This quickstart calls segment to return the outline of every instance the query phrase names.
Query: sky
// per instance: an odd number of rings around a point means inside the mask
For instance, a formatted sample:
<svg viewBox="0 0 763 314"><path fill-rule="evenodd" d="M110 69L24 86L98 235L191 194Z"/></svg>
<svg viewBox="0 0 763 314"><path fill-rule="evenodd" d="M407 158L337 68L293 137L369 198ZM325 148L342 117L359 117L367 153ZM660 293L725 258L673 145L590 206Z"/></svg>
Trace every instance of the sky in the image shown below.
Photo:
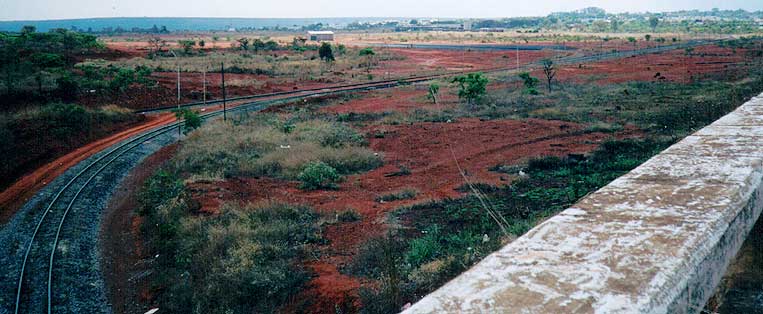
<svg viewBox="0 0 763 314"><path fill-rule="evenodd" d="M107 17L235 17L258 18L343 17L455 17L478 18L529 16L543 16L552 12L569 11L591 6L600 7L610 12L657 12L690 9L708 10L713 8L726 9L744 9L750 11L763 10L763 0L725 0L721 1L699 0L614 0L602 1L574 0L534 0L530 1L492 0L373 0L369 1L357 0L188 0L0 0L0 20L32 20Z"/></svg>

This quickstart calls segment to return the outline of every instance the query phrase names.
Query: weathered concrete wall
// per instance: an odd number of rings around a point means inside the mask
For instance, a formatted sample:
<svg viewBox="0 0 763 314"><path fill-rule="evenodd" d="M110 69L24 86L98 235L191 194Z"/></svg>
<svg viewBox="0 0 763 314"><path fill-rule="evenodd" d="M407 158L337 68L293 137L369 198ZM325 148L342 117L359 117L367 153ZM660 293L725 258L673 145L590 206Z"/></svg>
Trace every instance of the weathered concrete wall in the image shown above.
<svg viewBox="0 0 763 314"><path fill-rule="evenodd" d="M711 125L690 136L556 216L539 225L523 236L489 256L466 272L412 306L404 313L434 313L449 312L472 313L699 313L763 209L763 93Z"/></svg>

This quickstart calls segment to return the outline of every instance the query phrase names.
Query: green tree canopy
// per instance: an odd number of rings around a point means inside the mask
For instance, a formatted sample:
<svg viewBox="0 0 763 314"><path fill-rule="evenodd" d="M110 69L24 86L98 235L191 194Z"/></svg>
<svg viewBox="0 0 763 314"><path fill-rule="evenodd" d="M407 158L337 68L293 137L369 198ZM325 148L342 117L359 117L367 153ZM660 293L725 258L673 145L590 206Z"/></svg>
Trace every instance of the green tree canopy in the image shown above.
<svg viewBox="0 0 763 314"><path fill-rule="evenodd" d="M327 62L331 62L335 61L335 59L332 48L330 44L326 42L323 42L319 48L319 55L320 59L325 61Z"/></svg>
<svg viewBox="0 0 763 314"><path fill-rule="evenodd" d="M466 100L468 104L472 105L486 95L486 87L489 79L482 73L470 73L466 75L457 76L452 79L452 83L456 83L458 85L459 89L458 95L460 99Z"/></svg>

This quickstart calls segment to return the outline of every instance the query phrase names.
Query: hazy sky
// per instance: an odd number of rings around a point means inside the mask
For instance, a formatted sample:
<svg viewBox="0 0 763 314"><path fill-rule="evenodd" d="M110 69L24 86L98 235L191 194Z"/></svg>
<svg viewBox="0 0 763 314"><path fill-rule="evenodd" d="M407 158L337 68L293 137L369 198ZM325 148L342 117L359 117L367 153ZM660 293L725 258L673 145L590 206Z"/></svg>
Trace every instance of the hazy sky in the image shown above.
<svg viewBox="0 0 763 314"><path fill-rule="evenodd" d="M546 15L551 12L572 10L590 6L595 6L603 8L610 12L654 12L687 9L709 9L713 8L730 9L763 10L763 0L725 0L721 1L699 0L619 0L615 1L553 0L516 1L506 0L344 0L327 1L323 0L122 0L0 0L0 20L57 19L94 17L394 17L502 17Z"/></svg>

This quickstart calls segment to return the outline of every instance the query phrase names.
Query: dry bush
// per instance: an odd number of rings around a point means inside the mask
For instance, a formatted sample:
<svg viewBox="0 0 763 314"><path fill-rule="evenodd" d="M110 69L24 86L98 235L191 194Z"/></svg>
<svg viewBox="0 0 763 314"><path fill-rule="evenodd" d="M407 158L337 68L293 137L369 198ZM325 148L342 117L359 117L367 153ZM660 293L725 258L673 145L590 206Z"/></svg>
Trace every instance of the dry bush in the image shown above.
<svg viewBox="0 0 763 314"><path fill-rule="evenodd" d="M159 72L164 71L175 71L179 65L184 72L219 72L221 62L225 64L227 71L237 73L264 74L273 77L279 77L302 80L335 80L335 73L356 74L365 73L365 69L361 66L365 61L363 57L358 56L358 49L349 47L345 54L337 56L336 61L327 63L319 59L316 52L312 51L301 52L297 51L281 52L276 55L271 52L254 53L250 52L213 52L205 55L183 56L178 58L170 57L156 57L151 59L139 57L125 60L109 61L91 61L82 63L102 67L112 65L122 68L134 68L138 66L146 66ZM383 50L376 57L377 61L401 60L405 57ZM243 86L255 85L256 81L242 81L234 83ZM353 80L351 75L344 75L342 80ZM357 75L354 80L362 82L363 75Z"/></svg>
<svg viewBox="0 0 763 314"><path fill-rule="evenodd" d="M186 139L176 155L175 162L179 169L190 174L220 178L233 175L258 176L268 176L295 180L306 164L317 161L323 162L336 169L338 173L343 175L370 170L382 164L382 157L367 148L365 138L353 129L337 122L315 119L292 123L270 116L264 116L236 125L219 121L201 128Z"/></svg>
<svg viewBox="0 0 763 314"><path fill-rule="evenodd" d="M309 275L301 265L311 246L321 240L316 214L309 208L284 204L270 203L242 206L227 204L223 206L220 215L209 217L192 215L184 202L185 198L182 192L157 204L146 198L142 199L143 208L150 208L143 213L147 220L144 230L158 259L154 284L162 288L157 292L157 300L163 310L169 313L201 313L200 308L205 312L224 313L271 313L298 293L309 279ZM158 190L176 185L173 180L165 180L164 184L155 185ZM150 179L153 183L158 177Z"/></svg>

